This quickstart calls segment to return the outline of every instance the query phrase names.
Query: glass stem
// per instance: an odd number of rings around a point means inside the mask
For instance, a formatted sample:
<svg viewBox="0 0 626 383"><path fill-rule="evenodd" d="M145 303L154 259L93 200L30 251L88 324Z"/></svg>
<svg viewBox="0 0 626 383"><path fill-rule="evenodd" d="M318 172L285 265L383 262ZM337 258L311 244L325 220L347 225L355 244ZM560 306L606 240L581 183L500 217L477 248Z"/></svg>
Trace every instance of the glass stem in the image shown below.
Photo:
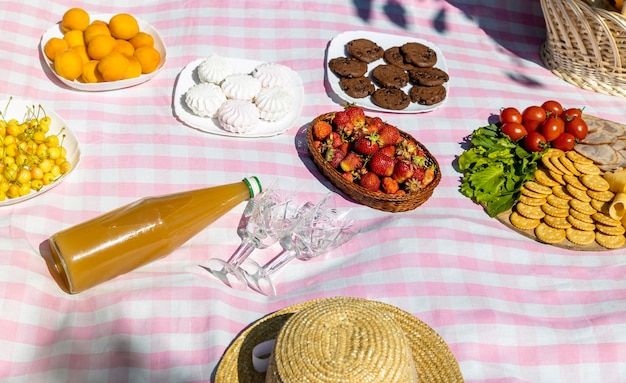
<svg viewBox="0 0 626 383"><path fill-rule="evenodd" d="M254 250L256 247L253 242L248 240L241 241L241 243L229 259L228 263L235 267L239 266Z"/></svg>
<svg viewBox="0 0 626 383"><path fill-rule="evenodd" d="M263 268L268 275L272 274L281 268L297 256L297 252L292 250L284 250L274 258L264 265Z"/></svg>

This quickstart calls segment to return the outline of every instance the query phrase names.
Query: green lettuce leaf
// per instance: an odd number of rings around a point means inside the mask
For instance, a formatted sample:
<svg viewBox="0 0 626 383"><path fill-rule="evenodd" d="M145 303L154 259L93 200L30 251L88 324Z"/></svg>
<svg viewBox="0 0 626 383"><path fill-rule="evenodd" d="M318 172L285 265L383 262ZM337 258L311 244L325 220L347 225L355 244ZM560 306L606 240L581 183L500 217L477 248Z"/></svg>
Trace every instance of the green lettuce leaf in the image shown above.
<svg viewBox="0 0 626 383"><path fill-rule="evenodd" d="M474 131L470 138L471 147L459 156L458 161L459 169L463 174L460 190L462 194L484 206L489 216L493 217L511 208L519 198L520 188L526 181L534 179L534 174L537 168L537 164L543 153L539 152L530 152L503 134L494 123Z"/></svg>

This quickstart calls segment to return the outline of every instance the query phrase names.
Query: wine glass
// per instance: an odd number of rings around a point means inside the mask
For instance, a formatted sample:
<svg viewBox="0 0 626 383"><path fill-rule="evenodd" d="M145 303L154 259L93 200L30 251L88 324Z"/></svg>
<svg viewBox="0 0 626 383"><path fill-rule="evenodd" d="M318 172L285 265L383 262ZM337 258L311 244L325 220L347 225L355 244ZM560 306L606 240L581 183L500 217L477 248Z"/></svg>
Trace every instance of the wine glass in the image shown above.
<svg viewBox="0 0 626 383"><path fill-rule="evenodd" d="M295 192L269 188L260 194L256 198L249 200L239 224L238 233L241 238L241 243L231 256L228 261L212 257L205 266L201 266L215 277L230 287L241 289L246 288L247 282L238 267L255 249L266 248L274 244L292 230L306 214L310 208L306 204L299 207Z"/></svg>
<svg viewBox="0 0 626 383"><path fill-rule="evenodd" d="M327 253L351 240L359 231L351 215L352 209L339 209L330 203L332 199L329 195L312 209L311 213L302 219L292 231L280 239L280 243L283 249L277 256L261 267L255 260L248 259L241 263L239 267L250 288L268 296L276 296L276 290L271 276L293 259L308 260Z"/></svg>

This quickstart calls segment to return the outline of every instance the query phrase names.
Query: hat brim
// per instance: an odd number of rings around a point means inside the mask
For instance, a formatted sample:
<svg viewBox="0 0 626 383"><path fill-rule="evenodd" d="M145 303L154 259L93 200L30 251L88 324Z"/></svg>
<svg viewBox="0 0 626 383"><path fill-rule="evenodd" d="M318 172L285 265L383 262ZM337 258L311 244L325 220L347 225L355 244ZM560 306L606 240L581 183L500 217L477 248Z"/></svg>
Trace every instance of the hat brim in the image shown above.
<svg viewBox="0 0 626 383"><path fill-rule="evenodd" d="M464 381L457 361L445 342L432 328L409 313L394 306L379 302L373 302L390 313L404 331L411 348L420 383L451 383ZM345 297L325 298L307 301L279 310L262 318L245 329L237 337L229 346L220 360L215 377L215 383L265 383L265 372L257 372L254 368L252 362L252 351L255 346L267 340L276 339L280 330L284 324L294 313L323 299L340 299Z"/></svg>

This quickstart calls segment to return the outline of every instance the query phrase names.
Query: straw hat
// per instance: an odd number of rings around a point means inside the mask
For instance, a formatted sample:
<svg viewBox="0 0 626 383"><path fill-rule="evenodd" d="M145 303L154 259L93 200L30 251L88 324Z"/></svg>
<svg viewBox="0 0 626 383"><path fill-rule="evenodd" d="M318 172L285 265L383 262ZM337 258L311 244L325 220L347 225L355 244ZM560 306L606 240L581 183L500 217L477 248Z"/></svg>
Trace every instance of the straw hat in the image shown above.
<svg viewBox="0 0 626 383"><path fill-rule="evenodd" d="M318 383L350 382L367 383L390 382L417 382L423 383L438 382L463 382L458 363L441 337L430 327L409 313L384 303L359 298L336 297L308 301L280 310L261 319L244 330L231 344L221 359L216 372L215 383L296 383L314 382ZM253 351L256 346L275 339L266 373L257 371L253 363Z"/></svg>

